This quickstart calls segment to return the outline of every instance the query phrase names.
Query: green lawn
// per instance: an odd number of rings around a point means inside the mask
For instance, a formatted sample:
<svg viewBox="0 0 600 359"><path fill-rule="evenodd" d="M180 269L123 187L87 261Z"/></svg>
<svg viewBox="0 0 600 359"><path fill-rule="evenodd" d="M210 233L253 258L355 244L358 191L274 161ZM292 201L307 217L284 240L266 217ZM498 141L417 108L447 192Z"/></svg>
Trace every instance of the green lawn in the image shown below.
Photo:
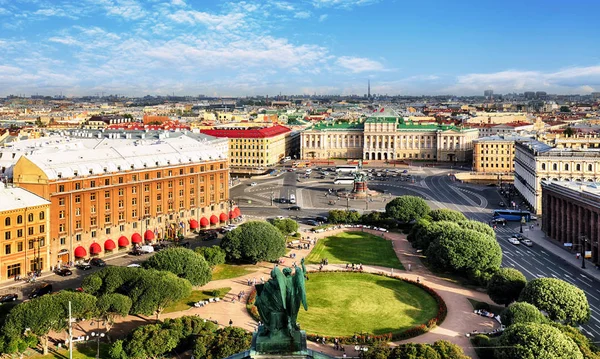
<svg viewBox="0 0 600 359"><path fill-rule="evenodd" d="M212 280L218 280L234 278L240 277L254 272L256 271L256 267L252 265L239 265L223 264L219 264L221 265L216 265L212 272Z"/></svg>
<svg viewBox="0 0 600 359"><path fill-rule="evenodd" d="M330 264L339 263L358 263L381 266L391 268L404 269L393 249L391 241L385 239L368 233L358 232L346 232L333 236L327 237L318 241L316 245L307 258L307 263L319 264L323 258L328 258Z"/></svg>
<svg viewBox="0 0 600 359"><path fill-rule="evenodd" d="M301 327L309 333L328 336L350 336L362 331L375 334L396 333L426 322L437 314L437 304L434 298L418 287L396 279L365 273L323 273L309 273L309 279L306 283L308 310L300 309L298 321Z"/></svg>
<svg viewBox="0 0 600 359"><path fill-rule="evenodd" d="M171 305L166 308L163 312L163 314L187 310L191 307L197 302L201 300L206 300L206 299L215 297L213 290L208 290L204 291L198 290L193 290L190 296L186 297ZM232 288L228 287L216 289L215 290L220 292L218 296L222 299L231 289Z"/></svg>

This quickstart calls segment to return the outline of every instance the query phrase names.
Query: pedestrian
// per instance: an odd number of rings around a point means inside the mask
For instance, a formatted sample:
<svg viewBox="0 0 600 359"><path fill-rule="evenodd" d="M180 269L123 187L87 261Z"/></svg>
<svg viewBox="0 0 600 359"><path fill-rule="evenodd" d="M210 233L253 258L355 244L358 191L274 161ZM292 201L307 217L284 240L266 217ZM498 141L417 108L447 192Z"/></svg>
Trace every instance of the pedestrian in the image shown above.
<svg viewBox="0 0 600 359"><path fill-rule="evenodd" d="M256 285L256 279L254 276L253 281L253 285Z"/></svg>
<svg viewBox="0 0 600 359"><path fill-rule="evenodd" d="M417 277L416 282L419 283L420 283L420 279L421 278Z"/></svg>
<svg viewBox="0 0 600 359"><path fill-rule="evenodd" d="M262 275L260 279L261 279L261 284L264 284L265 282L264 278Z"/></svg>
<svg viewBox="0 0 600 359"><path fill-rule="evenodd" d="M408 267L408 271L411 271L411 265L409 262Z"/></svg>
<svg viewBox="0 0 600 359"><path fill-rule="evenodd" d="M230 318L229 325L230 326L232 326L233 322Z"/></svg>

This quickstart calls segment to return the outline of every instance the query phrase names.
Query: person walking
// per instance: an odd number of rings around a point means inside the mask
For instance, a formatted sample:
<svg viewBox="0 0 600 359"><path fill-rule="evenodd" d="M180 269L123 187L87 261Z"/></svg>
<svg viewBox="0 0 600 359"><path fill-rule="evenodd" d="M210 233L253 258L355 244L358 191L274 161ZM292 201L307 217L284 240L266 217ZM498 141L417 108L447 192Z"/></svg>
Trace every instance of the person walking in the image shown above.
<svg viewBox="0 0 600 359"><path fill-rule="evenodd" d="M230 319L229 324L230 328L231 327L233 323L232 319Z"/></svg>

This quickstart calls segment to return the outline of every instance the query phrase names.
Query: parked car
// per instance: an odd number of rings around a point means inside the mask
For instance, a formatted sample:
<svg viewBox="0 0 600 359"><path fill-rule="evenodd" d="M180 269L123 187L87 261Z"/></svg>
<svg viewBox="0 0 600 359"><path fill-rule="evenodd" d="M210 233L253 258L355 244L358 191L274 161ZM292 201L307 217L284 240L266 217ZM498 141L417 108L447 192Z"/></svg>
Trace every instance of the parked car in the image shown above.
<svg viewBox="0 0 600 359"><path fill-rule="evenodd" d="M142 245L139 249L140 252L145 253L153 253L154 251L154 247L150 245Z"/></svg>
<svg viewBox="0 0 600 359"><path fill-rule="evenodd" d="M250 182L250 186L255 186L258 184L256 182L252 182L251 184Z"/></svg>
<svg viewBox="0 0 600 359"><path fill-rule="evenodd" d="M534 215L530 215L530 220L537 220L538 218L538 217Z"/></svg>
<svg viewBox="0 0 600 359"><path fill-rule="evenodd" d="M136 249L135 249L130 252L127 254L134 256L140 256L144 254L144 253Z"/></svg>
<svg viewBox="0 0 600 359"><path fill-rule="evenodd" d="M86 270L92 269L92 266L88 263L81 263L74 266L78 269L83 270L85 271Z"/></svg>
<svg viewBox="0 0 600 359"><path fill-rule="evenodd" d="M279 215L275 217L276 219L281 220L285 219L285 217L280 215Z"/></svg>
<svg viewBox="0 0 600 359"><path fill-rule="evenodd" d="M529 239L525 238L521 240L521 243L528 247L532 247L533 246L533 242Z"/></svg>
<svg viewBox="0 0 600 359"><path fill-rule="evenodd" d="M16 301L18 298L18 294L14 293L10 294L8 294L1 296L0 297L0 303L4 303Z"/></svg>
<svg viewBox="0 0 600 359"><path fill-rule="evenodd" d="M328 220L328 218L324 216L316 216L315 219L316 221L321 222L327 222Z"/></svg>
<svg viewBox="0 0 600 359"><path fill-rule="evenodd" d="M103 260L99 258L93 258L90 260L90 264L99 267L104 267L106 266L106 262Z"/></svg>
<svg viewBox="0 0 600 359"><path fill-rule="evenodd" d="M209 230L211 231L203 231L200 233L200 237L201 239L206 241L213 240L218 238L218 235L216 231Z"/></svg>
<svg viewBox="0 0 600 359"><path fill-rule="evenodd" d="M308 220L307 219L306 224L314 226L317 226L318 224L318 222L314 220Z"/></svg>
<svg viewBox="0 0 600 359"><path fill-rule="evenodd" d="M514 245L519 245L520 243L518 239L514 237L511 237L508 239L509 243L510 243Z"/></svg>
<svg viewBox="0 0 600 359"><path fill-rule="evenodd" d="M141 266L142 265L135 263L133 263L126 266L129 268L140 268Z"/></svg>
<svg viewBox="0 0 600 359"><path fill-rule="evenodd" d="M292 206L288 208L290 210L297 211L301 210L301 207L297 206Z"/></svg>
<svg viewBox="0 0 600 359"><path fill-rule="evenodd" d="M35 289L34 290L29 296L29 299L31 299L43 296L44 295L51 293L53 288L51 284L44 284L44 285Z"/></svg>
<svg viewBox="0 0 600 359"><path fill-rule="evenodd" d="M57 270L55 273L60 276L68 276L72 275L72 271L66 268L64 268Z"/></svg>

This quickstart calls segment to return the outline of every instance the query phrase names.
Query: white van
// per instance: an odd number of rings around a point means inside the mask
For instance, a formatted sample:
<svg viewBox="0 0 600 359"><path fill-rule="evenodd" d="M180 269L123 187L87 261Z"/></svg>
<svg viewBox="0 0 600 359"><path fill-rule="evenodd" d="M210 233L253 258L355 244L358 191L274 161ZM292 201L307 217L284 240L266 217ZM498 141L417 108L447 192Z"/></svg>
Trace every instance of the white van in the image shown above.
<svg viewBox="0 0 600 359"><path fill-rule="evenodd" d="M148 253L152 253L154 252L154 248L150 245L142 245L139 249L140 252Z"/></svg>
<svg viewBox="0 0 600 359"><path fill-rule="evenodd" d="M305 173L306 175L310 175L312 173L312 169L306 169Z"/></svg>
<svg viewBox="0 0 600 359"><path fill-rule="evenodd" d="M296 196L294 194L290 194L289 201L292 204L296 204Z"/></svg>

